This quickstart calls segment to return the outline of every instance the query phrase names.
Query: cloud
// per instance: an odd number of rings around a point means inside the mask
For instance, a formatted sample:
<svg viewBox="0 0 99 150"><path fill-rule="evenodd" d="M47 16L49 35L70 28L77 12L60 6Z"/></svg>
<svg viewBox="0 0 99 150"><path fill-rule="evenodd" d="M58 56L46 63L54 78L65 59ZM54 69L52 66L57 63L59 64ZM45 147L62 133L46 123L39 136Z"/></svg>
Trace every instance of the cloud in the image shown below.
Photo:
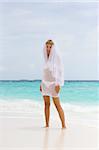
<svg viewBox="0 0 99 150"><path fill-rule="evenodd" d="M0 72L7 71L7 68L3 67L5 66L0 66Z"/></svg>
<svg viewBox="0 0 99 150"><path fill-rule="evenodd" d="M54 39L62 52L65 69L65 79L96 79L97 74L96 71L97 63L96 61L97 49L96 45L97 37L96 38L97 33L96 29L97 25L97 12L96 7L97 9L96 3L37 3L4 3L0 5L0 20L3 20L0 24L0 56L2 59L1 72L4 72L2 65L5 69L5 73L4 78L22 78L23 74L28 78L41 78L42 66L43 61L42 52L43 45L45 41L49 38Z"/></svg>

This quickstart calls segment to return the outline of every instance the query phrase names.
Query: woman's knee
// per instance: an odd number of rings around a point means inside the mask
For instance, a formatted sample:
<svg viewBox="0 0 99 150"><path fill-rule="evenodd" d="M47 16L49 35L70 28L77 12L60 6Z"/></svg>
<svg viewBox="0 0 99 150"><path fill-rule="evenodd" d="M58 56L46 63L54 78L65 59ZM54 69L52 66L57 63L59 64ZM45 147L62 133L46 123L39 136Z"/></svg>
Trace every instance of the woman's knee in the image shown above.
<svg viewBox="0 0 99 150"><path fill-rule="evenodd" d="M45 102L45 107L50 107L50 102Z"/></svg>
<svg viewBox="0 0 99 150"><path fill-rule="evenodd" d="M61 106L60 101L58 97L56 98L55 96L53 99L54 105L55 105L57 109L61 108Z"/></svg>
<svg viewBox="0 0 99 150"><path fill-rule="evenodd" d="M44 99L45 107L50 107L50 97L48 96L44 96Z"/></svg>

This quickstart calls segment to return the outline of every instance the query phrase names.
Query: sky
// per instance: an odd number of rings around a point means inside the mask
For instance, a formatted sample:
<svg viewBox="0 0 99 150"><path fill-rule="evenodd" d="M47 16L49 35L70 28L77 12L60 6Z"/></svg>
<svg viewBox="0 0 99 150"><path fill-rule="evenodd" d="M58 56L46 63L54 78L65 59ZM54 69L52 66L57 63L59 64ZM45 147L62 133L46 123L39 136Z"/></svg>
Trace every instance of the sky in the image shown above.
<svg viewBox="0 0 99 150"><path fill-rule="evenodd" d="M87 2L83 3L79 2L53 2L55 3L47 2L26 2L28 3L23 2L11 3L13 2L6 3L8 2L0 3L0 80L18 80L25 79L29 80L42 79L43 55L43 47L46 40L51 39L56 43L60 51L61 51L64 65L64 70L65 80L99 80L98 68L98 64L97 35L97 29L98 25L97 18L98 17L97 8L98 7L96 2Z"/></svg>

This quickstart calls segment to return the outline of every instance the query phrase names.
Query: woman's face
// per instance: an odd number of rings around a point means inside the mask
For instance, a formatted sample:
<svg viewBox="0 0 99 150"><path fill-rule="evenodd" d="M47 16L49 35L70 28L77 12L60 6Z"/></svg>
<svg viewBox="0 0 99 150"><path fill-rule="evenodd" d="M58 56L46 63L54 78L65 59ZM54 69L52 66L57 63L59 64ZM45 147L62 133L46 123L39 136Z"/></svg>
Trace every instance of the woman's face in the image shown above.
<svg viewBox="0 0 99 150"><path fill-rule="evenodd" d="M52 45L50 44L46 44L47 55L49 56L49 55L51 51Z"/></svg>

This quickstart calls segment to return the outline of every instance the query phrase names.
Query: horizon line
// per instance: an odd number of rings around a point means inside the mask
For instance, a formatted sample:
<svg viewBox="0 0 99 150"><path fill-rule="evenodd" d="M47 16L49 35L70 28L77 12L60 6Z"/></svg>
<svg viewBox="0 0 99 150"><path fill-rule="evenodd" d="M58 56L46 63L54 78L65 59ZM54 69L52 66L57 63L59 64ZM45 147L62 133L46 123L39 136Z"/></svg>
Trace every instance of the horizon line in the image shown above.
<svg viewBox="0 0 99 150"><path fill-rule="evenodd" d="M9 81L14 81L12 82L17 81L17 82L24 81L32 82L35 81L41 81L41 79L36 79L32 80L26 79L14 79L10 80L6 79L7 80L0 80L1 81L6 81L4 82ZM71 82L69 81L76 82L99 82L99 80L64 80L64 82Z"/></svg>

